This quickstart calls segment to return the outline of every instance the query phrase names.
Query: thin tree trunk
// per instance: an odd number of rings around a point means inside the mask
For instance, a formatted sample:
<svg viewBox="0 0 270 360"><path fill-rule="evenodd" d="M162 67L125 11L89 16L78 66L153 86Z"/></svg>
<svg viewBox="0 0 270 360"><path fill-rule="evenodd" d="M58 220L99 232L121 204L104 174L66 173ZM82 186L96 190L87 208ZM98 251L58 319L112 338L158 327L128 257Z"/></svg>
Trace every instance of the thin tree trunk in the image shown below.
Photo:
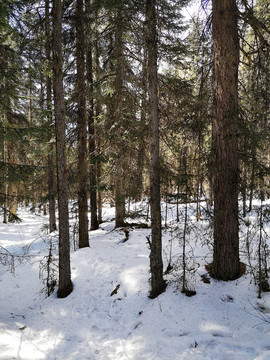
<svg viewBox="0 0 270 360"><path fill-rule="evenodd" d="M140 125L142 133L142 136L140 140L139 138L139 143L137 163L137 182L138 190L137 194L136 201L140 201L142 199L143 191L143 173L145 158L145 139L143 135L145 131L146 123L147 100L147 58L146 49L144 49L144 55L142 69L142 80L141 84L142 90L142 97L141 110Z"/></svg>
<svg viewBox="0 0 270 360"><path fill-rule="evenodd" d="M115 38L115 52L116 66L115 89L115 97L113 106L114 120L116 123L122 120L115 117L122 117L123 105L123 39L122 34L123 30L122 25L122 11L119 7L117 15L117 20ZM124 180L124 165L123 150L118 139L116 146L117 156L116 163L115 186L115 226L118 227L124 226L125 210L125 203ZM121 132L118 136L121 138Z"/></svg>
<svg viewBox="0 0 270 360"><path fill-rule="evenodd" d="M119 227L124 226L125 210L125 204L124 185L123 187L124 179L124 174L122 162L118 161L115 177L115 227Z"/></svg>
<svg viewBox="0 0 270 360"><path fill-rule="evenodd" d="M84 19L83 0L77 0L76 5L76 50L77 72L77 89L76 93L78 105L78 116L77 120L78 134L78 196L79 218L79 248L89 247L88 220L88 214L87 191L88 183L87 168L88 170L87 162L87 129L86 106L85 68L85 44Z"/></svg>
<svg viewBox="0 0 270 360"><path fill-rule="evenodd" d="M4 202L3 207L4 205L3 219L3 223L7 224L8 220L7 213L9 212L7 211L8 205L8 170L7 151L7 140L5 139L5 135L4 135L3 154L3 160L5 165L4 174ZM4 117L6 121L6 114L4 114ZM5 129L4 132L5 134Z"/></svg>
<svg viewBox="0 0 270 360"><path fill-rule="evenodd" d="M255 183L255 172L256 152L252 157L252 169L250 182L250 186L249 203L249 207L248 211L251 212L252 208L253 198Z"/></svg>
<svg viewBox="0 0 270 360"><path fill-rule="evenodd" d="M57 230L56 223L56 217L55 212L56 208L55 197L55 178L54 163L54 159L53 154L54 146L52 143L49 147L49 152L47 162L48 160L48 185L49 207L49 231L52 232ZM46 51L46 59L51 67L51 38L50 23L49 4L49 0L45 0L45 22L46 41L45 45ZM52 82L51 78L48 74L46 77L46 93L47 99L46 103L47 107L47 114L48 112L47 119L50 125L53 123L52 118Z"/></svg>
<svg viewBox="0 0 270 360"><path fill-rule="evenodd" d="M246 217L246 201L247 196L246 192L247 188L247 171L245 165L244 166L243 174L242 187L242 199L243 203L242 201L243 211L243 217Z"/></svg>
<svg viewBox="0 0 270 360"><path fill-rule="evenodd" d="M101 224L102 222L102 202L101 183L101 162L99 161L96 162L97 182L97 186L98 190L97 195L97 199L98 217L98 223ZM99 104L97 102L96 107L96 116L97 120L99 118L100 110ZM97 135L97 149L99 153L100 151L100 137L98 133Z"/></svg>
<svg viewBox="0 0 270 360"><path fill-rule="evenodd" d="M156 0L146 0L146 19L147 23L146 32L146 42L148 53L148 70L149 92L149 113L150 135L149 139L150 145L150 195L151 217L151 242L150 261L151 283L151 289L149 297L154 298L166 290L166 283L163 278L162 245L161 220L160 193L160 172L159 149L159 125L158 102L157 75L157 49L156 16Z"/></svg>
<svg viewBox="0 0 270 360"><path fill-rule="evenodd" d="M14 217L13 215L17 215L18 202L17 201L17 187L14 181L12 182L8 182L8 192L7 190L8 198L8 211L9 209L8 217L8 221L13 223ZM7 146L7 158L8 164L16 164L16 157L15 148L14 144L10 141L8 141Z"/></svg>
<svg viewBox="0 0 270 360"><path fill-rule="evenodd" d="M238 221L238 147L237 139L238 123L238 75L239 53L239 42L237 24L237 8L235 0L213 0L213 29L214 51L214 73L215 79L213 129L214 169L214 252L212 268L212 272L214 277L221 280L234 280L240 275Z"/></svg>
<svg viewBox="0 0 270 360"><path fill-rule="evenodd" d="M63 82L62 59L61 27L62 11L61 0L53 0L53 67L54 79L53 83L54 99L55 120L56 138L56 156L57 172L59 223L59 282L57 296L61 298L68 296L72 291L73 286L71 281L70 260L69 226L68 197L67 171L66 152L65 129L65 116L64 101Z"/></svg>
<svg viewBox="0 0 270 360"><path fill-rule="evenodd" d="M87 57L87 69L88 91L88 107L89 105L88 114L88 129L89 137L88 142L89 152L90 172L89 176L90 184L90 194L91 216L91 225L90 229L95 231L99 227L97 215L97 190L96 192L97 184L97 170L95 158L96 154L95 124L94 121L94 109L93 86L93 70L92 51L91 44L88 44Z"/></svg>
<svg viewBox="0 0 270 360"><path fill-rule="evenodd" d="M98 223L101 224L102 222L102 205L101 182L101 161L99 160L97 161L96 162L96 172L97 190L98 188L97 197L98 219ZM96 23L95 32L94 53L95 73L95 80L97 83L100 79L100 69L99 54L100 54L98 38L97 25L98 12L96 10L95 15L95 19ZM98 95L96 96L95 107L95 114L96 120L98 123L100 117L101 111L100 101L99 97L100 93L98 91ZM96 141L97 149L96 149L98 153L99 154L101 150L101 142L100 135L98 131L96 131Z"/></svg>

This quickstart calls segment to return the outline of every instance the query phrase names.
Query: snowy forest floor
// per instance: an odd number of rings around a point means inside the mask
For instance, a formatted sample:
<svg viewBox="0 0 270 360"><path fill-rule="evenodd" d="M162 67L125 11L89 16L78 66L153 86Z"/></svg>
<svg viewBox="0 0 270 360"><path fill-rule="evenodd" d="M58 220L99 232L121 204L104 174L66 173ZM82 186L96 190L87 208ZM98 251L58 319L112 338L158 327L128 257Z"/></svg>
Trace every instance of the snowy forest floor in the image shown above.
<svg viewBox="0 0 270 360"><path fill-rule="evenodd" d="M18 359L23 360L87 360L214 360L270 360L270 294L265 292L260 300L248 265L245 274L236 281L222 282L208 278L205 265L211 261L211 244L207 244L211 232L207 220L196 223L193 204L188 209L187 247L188 289L196 291L196 296L188 297L181 293L183 225L175 222L175 205L168 206L167 224L171 226L163 231L163 257L165 271L171 258L172 271L165 277L168 282L167 291L154 300L149 299L149 250L146 238L150 233L150 229L133 227L130 231L128 241L124 242L125 234L121 229L114 229L114 208L104 207L104 221L99 229L90 233L90 247L74 251L71 235L72 246L71 267L74 290L66 299L58 299L55 292L48 298L39 275L44 277L50 241L56 254L57 234L49 237L46 231L48 217L40 214L32 214L28 208L20 208L18 215L24 221L13 224L0 224L0 252L9 251L13 256L1 256L0 273L0 360ZM241 260L247 264L246 254L243 247L248 235L242 229L241 238ZM116 286L120 285L116 294L110 296ZM71 234L76 225L71 220Z"/></svg>

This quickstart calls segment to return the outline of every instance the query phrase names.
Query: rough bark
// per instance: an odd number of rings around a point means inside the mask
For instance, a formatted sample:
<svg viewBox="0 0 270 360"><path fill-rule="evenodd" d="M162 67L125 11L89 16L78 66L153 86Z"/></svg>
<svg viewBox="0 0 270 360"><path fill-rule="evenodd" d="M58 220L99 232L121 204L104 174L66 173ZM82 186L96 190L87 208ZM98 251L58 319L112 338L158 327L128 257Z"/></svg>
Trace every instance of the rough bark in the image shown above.
<svg viewBox="0 0 270 360"><path fill-rule="evenodd" d="M78 105L77 127L78 135L78 193L79 227L79 248L89 247L88 220L88 212L87 195L88 179L87 168L88 170L87 151L87 128L86 105L85 67L85 44L84 19L83 0L77 0L76 5L76 53L77 75L76 93Z"/></svg>
<svg viewBox="0 0 270 360"><path fill-rule="evenodd" d="M53 68L54 78L53 82L54 102L55 119L56 141L56 154L57 176L58 201L59 221L59 284L57 294L58 298L62 298L68 296L72 291L73 286L71 281L70 260L69 226L68 197L67 171L66 156L65 125L65 115L64 102L63 83L62 60L61 26L62 12L61 0L53 0Z"/></svg>
<svg viewBox="0 0 270 360"><path fill-rule="evenodd" d="M238 123L238 75L239 53L239 44L237 24L237 9L235 0L213 0L213 30L214 52L214 96L213 119L213 139L214 161L214 252L212 268L212 272L214 277L221 280L234 280L240 275L238 221L238 143L237 139Z"/></svg>
<svg viewBox="0 0 270 360"><path fill-rule="evenodd" d="M160 193L160 173L159 150L159 125L158 102L157 73L157 43L156 20L156 0L146 0L146 42L148 54L148 71L149 93L149 124L150 160L150 195L151 217L151 242L150 261L151 283L150 298L155 298L166 289L166 283L163 278L162 245L161 222Z"/></svg>

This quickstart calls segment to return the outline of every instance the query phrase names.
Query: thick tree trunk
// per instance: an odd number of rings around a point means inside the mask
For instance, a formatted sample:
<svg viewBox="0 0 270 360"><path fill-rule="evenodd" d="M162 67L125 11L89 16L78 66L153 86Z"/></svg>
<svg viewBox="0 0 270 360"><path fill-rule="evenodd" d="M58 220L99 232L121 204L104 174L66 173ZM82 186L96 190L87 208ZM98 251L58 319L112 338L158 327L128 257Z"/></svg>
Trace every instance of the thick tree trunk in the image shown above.
<svg viewBox="0 0 270 360"><path fill-rule="evenodd" d="M54 81L53 85L54 97L55 122L56 136L56 152L58 200L59 222L59 285L57 295L60 298L68 296L72 291L73 286L71 281L70 260L69 226L68 197L67 171L66 156L65 127L65 115L64 102L63 83L62 60L61 26L62 12L61 0L53 0L53 65Z"/></svg>
<svg viewBox="0 0 270 360"><path fill-rule="evenodd" d="M238 75L239 53L239 44L237 24L237 9L235 0L213 0L213 29L214 51L214 76L215 80L213 118L214 178L214 254L212 268L212 272L214 277L221 280L234 280L240 275L238 221L238 143L237 139L238 125Z"/></svg>
<svg viewBox="0 0 270 360"><path fill-rule="evenodd" d="M146 42L148 53L148 69L149 91L149 115L150 135L149 139L150 145L150 195L151 217L151 242L150 261L151 285L150 298L155 298L166 289L166 283L163 278L162 245L161 222L160 191L160 173L159 150L159 125L158 102L157 75L157 44L156 21L156 0L146 0L146 19L147 23L146 32Z"/></svg>
<svg viewBox="0 0 270 360"><path fill-rule="evenodd" d="M78 134L78 196L79 218L79 248L89 247L88 220L87 188L88 187L87 164L87 129L86 106L85 68L85 44L84 19L83 0L77 0L76 5L76 49L77 71L77 87L76 91L78 106L78 116L77 120Z"/></svg>
<svg viewBox="0 0 270 360"><path fill-rule="evenodd" d="M55 199L55 179L54 162L54 158L53 154L54 146L52 143L49 147L49 153L47 161L48 161L48 185L49 207L49 231L52 232L57 229L56 224L56 217L55 212L56 208ZM46 59L51 66L51 38L50 23L49 4L49 0L45 0L45 24L46 40L45 44L46 52ZM51 78L48 74L46 77L46 92L47 100L46 98L47 114L48 112L47 119L50 125L52 123L52 82Z"/></svg>

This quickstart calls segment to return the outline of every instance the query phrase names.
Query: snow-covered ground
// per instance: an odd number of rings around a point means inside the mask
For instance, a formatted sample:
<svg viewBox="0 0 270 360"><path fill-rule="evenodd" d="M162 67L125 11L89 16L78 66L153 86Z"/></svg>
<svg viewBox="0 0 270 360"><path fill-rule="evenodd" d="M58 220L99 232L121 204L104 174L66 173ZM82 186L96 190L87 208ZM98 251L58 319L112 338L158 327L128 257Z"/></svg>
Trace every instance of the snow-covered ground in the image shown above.
<svg viewBox="0 0 270 360"><path fill-rule="evenodd" d="M46 216L32 214L23 207L18 214L24 220L18 224L0 224L0 245L13 254L19 255L28 254L27 261L19 257L15 259L15 274L12 270L12 264L0 265L0 360L18 359L23 360L63 360L160 360L265 360L270 359L270 297L268 293L263 294L262 299L257 299L257 290L250 274L246 274L236 281L228 282L219 282L210 278L210 283L203 282L201 276L207 273L203 265L211 261L208 247L203 245L205 239L198 237L196 241L191 239L192 259L196 271L190 280L189 286L198 293L189 298L179 291L180 281L176 278L181 275L180 262L175 266L182 251L181 242L170 229L164 232L164 269L166 269L171 250L172 264L176 267L166 278L168 282L167 291L154 300L148 299L149 287L149 251L146 238L150 233L149 229L132 228L128 242L123 242L125 235L121 229L114 230L113 209L105 208L105 221L99 230L90 233L91 248L72 251L72 278L74 286L73 292L66 299L57 299L55 292L48 299L42 291L44 285L39 278L39 261L44 255L48 255L48 242L46 232L41 230L48 221ZM168 223L175 217L174 209L169 209ZM110 294L120 284L117 294ZM208 224L199 224L202 228Z"/></svg>

